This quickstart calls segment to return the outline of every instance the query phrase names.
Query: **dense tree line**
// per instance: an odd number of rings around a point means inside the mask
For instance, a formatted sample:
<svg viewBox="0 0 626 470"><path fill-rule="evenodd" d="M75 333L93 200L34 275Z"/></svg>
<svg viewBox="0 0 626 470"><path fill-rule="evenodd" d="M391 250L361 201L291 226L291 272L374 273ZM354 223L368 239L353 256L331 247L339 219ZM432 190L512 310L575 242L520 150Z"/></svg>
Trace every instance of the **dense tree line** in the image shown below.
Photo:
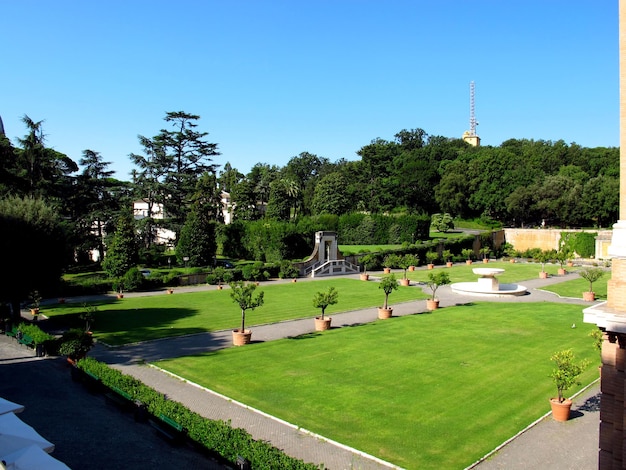
<svg viewBox="0 0 626 470"><path fill-rule="evenodd" d="M43 123L24 116L25 135L14 143L0 134L0 198L5 202L13 198L40 202L54 214L56 239L62 234L66 248L55 253L56 264L89 263L89 253L97 252L101 261L110 250L118 224L134 223L135 234L133 259L148 262L164 249L155 242L158 227L172 230L181 255L204 264L213 258L219 245L228 253L246 252L235 244L255 231L239 229L223 230L222 195L229 193L234 219L239 225L255 221L297 223L311 216L317 221L359 212L359 224L342 231L342 244L359 239L373 229L364 214L428 215L440 213L462 218L483 218L514 226L547 224L561 227L608 226L618 217L619 148L586 148L561 141L507 140L499 146L472 147L460 139L429 135L422 129L400 130L391 141L377 138L357 150L358 160L331 160L304 151L281 166L258 162L245 175L229 162L218 163L212 160L220 156L217 144L209 141L207 132L198 130L200 116L180 111L165 113L165 126L152 137L138 136L143 152L129 155L136 167L129 182L116 179L108 163L96 150L85 149L77 164L72 158L47 146ZM148 203L147 217L139 221L132 218L132 201L142 199ZM387 238L406 239L407 235L401 221L385 229ZM36 250L30 237L28 246L13 238L16 253ZM223 234L242 230L237 240L227 240ZM164 219L156 215L159 208L164 208ZM273 259L287 253L268 254ZM17 220L12 213L6 223ZM3 232L4 247L9 240Z"/></svg>

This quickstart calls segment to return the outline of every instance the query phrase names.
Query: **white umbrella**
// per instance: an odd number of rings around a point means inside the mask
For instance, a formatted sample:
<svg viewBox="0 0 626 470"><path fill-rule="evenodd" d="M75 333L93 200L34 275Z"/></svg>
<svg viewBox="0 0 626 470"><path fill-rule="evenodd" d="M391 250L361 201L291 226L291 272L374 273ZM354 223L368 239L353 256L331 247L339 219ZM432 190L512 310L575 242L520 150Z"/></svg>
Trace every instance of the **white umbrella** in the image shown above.
<svg viewBox="0 0 626 470"><path fill-rule="evenodd" d="M70 470L67 465L52 457L39 447L35 445L31 445L6 456L3 460L6 462L6 470Z"/></svg>
<svg viewBox="0 0 626 470"><path fill-rule="evenodd" d="M15 413L19 413L24 410L24 406L10 401L0 397L0 415L11 412Z"/></svg>
<svg viewBox="0 0 626 470"><path fill-rule="evenodd" d="M0 416L0 460L6 460L5 456L31 445L35 445L49 453L54 450L54 444L48 441L36 432L33 428L22 421L12 413L7 413Z"/></svg>

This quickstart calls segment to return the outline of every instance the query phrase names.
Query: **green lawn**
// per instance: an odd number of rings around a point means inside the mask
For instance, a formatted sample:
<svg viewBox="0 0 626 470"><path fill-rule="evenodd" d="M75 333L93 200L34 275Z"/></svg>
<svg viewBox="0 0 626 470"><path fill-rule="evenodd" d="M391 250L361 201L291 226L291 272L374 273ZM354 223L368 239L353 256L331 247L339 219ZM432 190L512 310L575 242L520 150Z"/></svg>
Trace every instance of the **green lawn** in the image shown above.
<svg viewBox="0 0 626 470"><path fill-rule="evenodd" d="M132 297L106 302L96 303L98 309L94 326L94 333L97 339L111 345L116 345L180 335L236 328L240 325L240 310L230 297L228 289L189 293L161 294L156 296ZM365 282L352 279L337 278L310 282L265 284L257 289L265 292L265 305L246 314L246 325L250 326L319 315L320 310L313 307L312 300L315 292L328 290L328 286L335 286L339 293L339 303L326 309L327 314L382 305L384 294L376 282ZM77 316L83 310L82 306L69 303L44 308L43 313L57 322L77 326L81 324ZM428 298L419 287L400 287L390 295L389 304Z"/></svg>
<svg viewBox="0 0 626 470"><path fill-rule="evenodd" d="M558 294L563 297L582 298L582 293L589 290L589 283L585 280L581 278L577 278L561 283L548 286L542 289ZM593 283L593 290L596 295L596 299L605 300L607 299L607 282L611 277L611 273L607 272L601 279Z"/></svg>
<svg viewBox="0 0 626 470"><path fill-rule="evenodd" d="M548 399L556 393L549 375L552 365L548 357L556 351L572 347L577 357L590 359L592 363L581 378L584 384L597 378L598 355L588 334L594 327L583 323L581 306L540 303L493 304L478 302L472 305L440 309L434 313L403 317L291 339L255 344L202 355L160 362L159 366L195 382L304 428L410 469L465 468L549 410Z"/></svg>

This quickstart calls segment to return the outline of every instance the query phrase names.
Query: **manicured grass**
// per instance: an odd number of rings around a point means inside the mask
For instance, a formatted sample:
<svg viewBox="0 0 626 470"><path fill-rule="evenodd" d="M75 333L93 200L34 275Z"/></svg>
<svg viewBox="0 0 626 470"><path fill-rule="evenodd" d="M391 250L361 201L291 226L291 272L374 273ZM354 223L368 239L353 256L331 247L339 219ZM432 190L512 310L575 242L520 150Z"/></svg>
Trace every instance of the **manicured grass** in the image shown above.
<svg viewBox="0 0 626 470"><path fill-rule="evenodd" d="M548 286L542 289L558 294L563 297L582 298L582 293L589 290L589 282L581 278L577 278L561 283ZM610 270L600 279L593 283L593 290L596 295L596 299L605 300L607 299L607 283L611 276Z"/></svg>
<svg viewBox="0 0 626 470"><path fill-rule="evenodd" d="M108 344L116 345L187 334L237 328L240 323L240 309L230 298L229 289L187 293L161 294L154 296L129 297L119 300L97 303L98 309L94 326L94 333L97 339ZM315 292L328 290L328 286L333 286L339 291L339 303L327 308L326 314L377 306L382 304L385 295L376 282L365 282L352 279L337 278L325 280L262 285L256 290L265 292L265 305L246 313L246 326L251 326L319 315L320 310L313 307L312 300ZM69 303L45 308L45 314L56 321L70 325L81 325L78 314L83 310L82 306ZM419 287L400 287L389 296L389 304L428 298Z"/></svg>
<svg viewBox="0 0 626 470"><path fill-rule="evenodd" d="M582 323L581 306L544 303L476 304L440 309L434 313L395 318L350 328L341 328L297 338L250 345L202 355L159 362L160 366L190 380L302 427L409 469L465 468L549 410L548 399L556 393L549 375L552 368L551 353L572 347L578 358L588 358L592 363L580 379L586 384L597 378L599 358L588 335L594 326Z"/></svg>

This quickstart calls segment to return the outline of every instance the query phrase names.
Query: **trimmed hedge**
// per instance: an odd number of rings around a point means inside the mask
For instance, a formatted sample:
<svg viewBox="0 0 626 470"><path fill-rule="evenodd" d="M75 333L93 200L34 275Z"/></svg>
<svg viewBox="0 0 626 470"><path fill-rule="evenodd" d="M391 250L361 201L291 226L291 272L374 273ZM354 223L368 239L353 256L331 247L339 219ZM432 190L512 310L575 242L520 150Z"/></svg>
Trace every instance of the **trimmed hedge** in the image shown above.
<svg viewBox="0 0 626 470"><path fill-rule="evenodd" d="M235 464L239 455L250 461L251 469L274 470L278 469L293 470L315 470L321 468L313 464L308 464L299 459L292 458L267 442L254 440L248 432L240 428L233 428L230 423L220 420L210 420L190 410L180 403L168 399L154 389L145 385L140 381L92 358L87 357L77 362L77 367L100 378L102 384L109 388L116 387L131 396L133 400L141 402L150 414L157 416L163 414L174 420L188 430L188 437L209 450L215 452L228 461Z"/></svg>
<svg viewBox="0 0 626 470"><path fill-rule="evenodd" d="M595 255L595 239L597 236L597 232L562 232L560 244L561 250L565 252L574 253L583 258L593 258Z"/></svg>

